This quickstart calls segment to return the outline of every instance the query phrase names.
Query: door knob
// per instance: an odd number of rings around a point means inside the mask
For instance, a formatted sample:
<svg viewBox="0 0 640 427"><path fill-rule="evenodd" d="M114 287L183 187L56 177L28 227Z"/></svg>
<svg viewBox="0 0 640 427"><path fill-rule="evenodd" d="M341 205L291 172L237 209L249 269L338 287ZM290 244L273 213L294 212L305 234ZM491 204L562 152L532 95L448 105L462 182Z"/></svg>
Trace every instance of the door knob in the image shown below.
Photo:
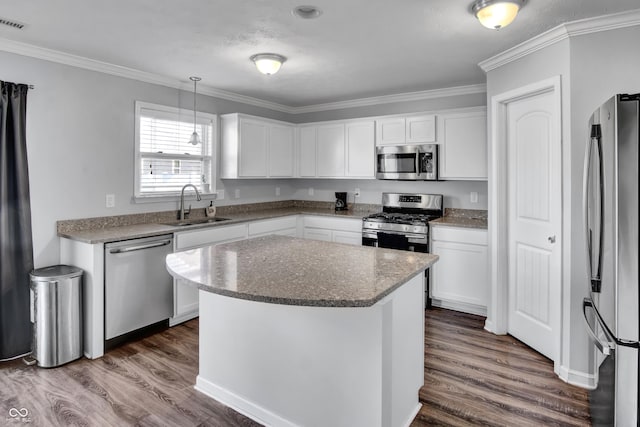
<svg viewBox="0 0 640 427"><path fill-rule="evenodd" d="M554 243L556 242L556 236L554 235L555 236L550 236L548 237L548 241L553 244Z"/></svg>

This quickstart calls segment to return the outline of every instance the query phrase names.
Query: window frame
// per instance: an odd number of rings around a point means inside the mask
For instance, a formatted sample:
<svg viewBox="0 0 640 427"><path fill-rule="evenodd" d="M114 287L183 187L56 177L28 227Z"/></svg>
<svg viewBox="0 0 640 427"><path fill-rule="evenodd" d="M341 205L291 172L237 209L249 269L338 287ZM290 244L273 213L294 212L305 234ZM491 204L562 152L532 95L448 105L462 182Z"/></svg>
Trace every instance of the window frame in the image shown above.
<svg viewBox="0 0 640 427"><path fill-rule="evenodd" d="M177 121L189 122L193 123L193 110L174 107L135 100L135 112L134 173L134 201L156 201L160 199L173 200L180 195L180 191L145 193L141 192L141 182L142 174L141 167L143 156L140 145L141 120L142 110L154 110L164 114L173 115ZM218 128L218 114L196 111L196 122L205 122L211 126L211 133L210 154L198 156L175 154L156 154L156 157L172 160L172 169L176 161L199 159L202 164L209 160L210 167L202 169L209 171L209 190L205 191L201 184L198 189L203 196L213 196L217 194L216 188L217 176L217 156L219 135Z"/></svg>

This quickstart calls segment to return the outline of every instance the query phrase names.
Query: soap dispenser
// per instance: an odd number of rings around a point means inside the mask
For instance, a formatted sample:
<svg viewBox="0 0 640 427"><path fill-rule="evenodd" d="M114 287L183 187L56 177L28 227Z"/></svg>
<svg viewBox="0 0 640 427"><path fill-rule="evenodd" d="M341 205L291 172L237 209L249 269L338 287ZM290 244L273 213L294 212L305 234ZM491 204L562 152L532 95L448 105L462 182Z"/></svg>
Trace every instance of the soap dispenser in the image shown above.
<svg viewBox="0 0 640 427"><path fill-rule="evenodd" d="M208 217L214 217L216 213L216 208L213 204L213 201L211 201L209 206L205 208L205 215Z"/></svg>

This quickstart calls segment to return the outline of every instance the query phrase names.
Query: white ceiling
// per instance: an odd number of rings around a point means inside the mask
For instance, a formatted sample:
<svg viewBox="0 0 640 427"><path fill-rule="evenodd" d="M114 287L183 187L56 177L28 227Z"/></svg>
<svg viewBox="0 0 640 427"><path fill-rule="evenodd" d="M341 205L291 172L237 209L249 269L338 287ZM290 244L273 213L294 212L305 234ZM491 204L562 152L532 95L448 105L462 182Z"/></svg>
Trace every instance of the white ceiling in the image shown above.
<svg viewBox="0 0 640 427"><path fill-rule="evenodd" d="M479 62L562 23L579 19L636 9L640 6L639 0L529 0L512 25L499 31L488 30L480 25L469 11L472 0L111 0L103 1L71 0L0 0L0 17L28 24L21 30L0 26L0 38L13 40L188 82L188 76L201 76L203 85L292 107L484 83L484 72L477 66ZM260 75L248 58L260 52L276 52L289 58L279 73L273 76ZM302 4L311 4L322 9L323 15L315 20L305 20L292 16L291 9Z"/></svg>

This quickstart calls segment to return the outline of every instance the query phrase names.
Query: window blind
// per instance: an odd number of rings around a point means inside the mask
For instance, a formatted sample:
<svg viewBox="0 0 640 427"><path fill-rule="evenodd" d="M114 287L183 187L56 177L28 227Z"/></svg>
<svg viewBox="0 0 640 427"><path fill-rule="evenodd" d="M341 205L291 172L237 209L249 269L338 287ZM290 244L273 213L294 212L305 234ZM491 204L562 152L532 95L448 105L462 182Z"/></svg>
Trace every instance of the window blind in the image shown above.
<svg viewBox="0 0 640 427"><path fill-rule="evenodd" d="M161 106L155 108L145 107L137 107L138 133L136 187L138 196L178 194L185 184L192 184L205 193L216 190L212 187L213 150L215 133L214 120L215 116L209 115L197 117L196 129L203 143L196 145L189 144L189 140L194 129L193 118L189 119L187 115L181 115L180 110Z"/></svg>

